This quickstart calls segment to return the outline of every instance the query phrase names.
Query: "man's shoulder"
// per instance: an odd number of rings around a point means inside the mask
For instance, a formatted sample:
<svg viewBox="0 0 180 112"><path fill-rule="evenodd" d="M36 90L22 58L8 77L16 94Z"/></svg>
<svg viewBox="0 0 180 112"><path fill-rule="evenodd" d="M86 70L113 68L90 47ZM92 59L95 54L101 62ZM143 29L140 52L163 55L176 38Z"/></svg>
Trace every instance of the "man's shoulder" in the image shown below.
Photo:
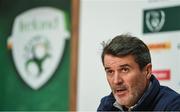
<svg viewBox="0 0 180 112"><path fill-rule="evenodd" d="M160 86L160 95L163 95L167 97L168 99L170 96L171 100L173 98L178 98L179 99L180 98L180 94L175 91L172 89L166 86Z"/></svg>
<svg viewBox="0 0 180 112"><path fill-rule="evenodd" d="M172 100L176 99L180 100L180 94L175 91L167 86L160 85L159 82L155 77L156 76L152 76L152 80L150 81L152 81L151 94L152 95L156 96L155 97L155 99L161 100L159 101L162 102L168 103L169 101L174 101ZM164 102L167 100L168 102Z"/></svg>
<svg viewBox="0 0 180 112"><path fill-rule="evenodd" d="M163 111L168 110L166 111L180 110L180 94L175 91L172 89L166 86L164 86L160 85L159 81L157 80L155 76L152 75L151 80L152 84L149 90L149 92L147 92L147 95L143 101L146 102L143 104L147 104L146 107L149 107L149 110L158 110L156 111L160 110Z"/></svg>
<svg viewBox="0 0 180 112"><path fill-rule="evenodd" d="M112 93L107 96L104 96L101 100L101 104L106 105L113 105L113 104L115 101L115 99Z"/></svg>
<svg viewBox="0 0 180 112"><path fill-rule="evenodd" d="M167 107L167 110L180 110L180 94L175 91L172 89L166 86L160 86L160 91L158 96L163 98L161 98L161 103L165 105L166 103Z"/></svg>
<svg viewBox="0 0 180 112"><path fill-rule="evenodd" d="M104 111L113 110L117 110L113 105L115 101L115 99L112 93L111 94L102 98L99 106L97 110L100 111Z"/></svg>
<svg viewBox="0 0 180 112"><path fill-rule="evenodd" d="M113 101L114 103L115 99L112 93L108 94L110 95L105 96L100 100L105 102L109 101L107 102L112 101Z"/></svg>

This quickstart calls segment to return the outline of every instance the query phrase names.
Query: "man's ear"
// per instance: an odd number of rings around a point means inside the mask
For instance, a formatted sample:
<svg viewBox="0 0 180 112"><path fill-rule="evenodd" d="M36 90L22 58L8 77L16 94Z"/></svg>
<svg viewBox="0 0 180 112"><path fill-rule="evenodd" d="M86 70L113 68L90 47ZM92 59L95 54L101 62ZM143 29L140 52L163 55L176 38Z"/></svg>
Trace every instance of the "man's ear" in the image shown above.
<svg viewBox="0 0 180 112"><path fill-rule="evenodd" d="M145 74L147 79L151 79L150 78L152 74L152 64L150 63L146 65L145 68Z"/></svg>

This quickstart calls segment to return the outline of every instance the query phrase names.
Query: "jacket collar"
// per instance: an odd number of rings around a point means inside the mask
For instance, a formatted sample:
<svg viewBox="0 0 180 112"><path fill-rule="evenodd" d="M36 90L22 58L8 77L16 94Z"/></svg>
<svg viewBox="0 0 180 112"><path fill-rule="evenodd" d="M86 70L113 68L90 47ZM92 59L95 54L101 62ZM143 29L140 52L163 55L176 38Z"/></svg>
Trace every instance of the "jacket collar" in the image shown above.
<svg viewBox="0 0 180 112"><path fill-rule="evenodd" d="M152 108L151 101L152 103L158 93L159 91L160 86L159 82L155 77L153 74L150 79L151 83L151 86L149 88L144 94L141 99L137 104L132 110L152 110Z"/></svg>

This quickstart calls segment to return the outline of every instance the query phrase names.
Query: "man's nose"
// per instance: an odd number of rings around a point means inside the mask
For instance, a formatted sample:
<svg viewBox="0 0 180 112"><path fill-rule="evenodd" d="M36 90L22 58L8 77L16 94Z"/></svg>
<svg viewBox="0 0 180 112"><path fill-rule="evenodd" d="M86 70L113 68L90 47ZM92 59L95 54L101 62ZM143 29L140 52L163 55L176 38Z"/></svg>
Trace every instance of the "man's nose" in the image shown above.
<svg viewBox="0 0 180 112"><path fill-rule="evenodd" d="M115 84L121 84L123 82L122 78L118 72L117 71L114 75L113 82Z"/></svg>

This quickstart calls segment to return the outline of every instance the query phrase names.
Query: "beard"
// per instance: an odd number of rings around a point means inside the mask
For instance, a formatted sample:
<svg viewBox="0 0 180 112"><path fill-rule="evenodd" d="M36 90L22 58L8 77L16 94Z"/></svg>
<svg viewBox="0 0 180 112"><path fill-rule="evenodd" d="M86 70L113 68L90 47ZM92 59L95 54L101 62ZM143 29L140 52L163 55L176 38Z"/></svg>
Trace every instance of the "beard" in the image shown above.
<svg viewBox="0 0 180 112"><path fill-rule="evenodd" d="M134 86L136 87L127 88L127 93L123 96L118 96L115 91L113 93L115 98L119 105L120 104L122 106L124 106L128 108L135 105L138 101L142 95L144 91L144 87L141 86L143 85L138 84L136 85Z"/></svg>

